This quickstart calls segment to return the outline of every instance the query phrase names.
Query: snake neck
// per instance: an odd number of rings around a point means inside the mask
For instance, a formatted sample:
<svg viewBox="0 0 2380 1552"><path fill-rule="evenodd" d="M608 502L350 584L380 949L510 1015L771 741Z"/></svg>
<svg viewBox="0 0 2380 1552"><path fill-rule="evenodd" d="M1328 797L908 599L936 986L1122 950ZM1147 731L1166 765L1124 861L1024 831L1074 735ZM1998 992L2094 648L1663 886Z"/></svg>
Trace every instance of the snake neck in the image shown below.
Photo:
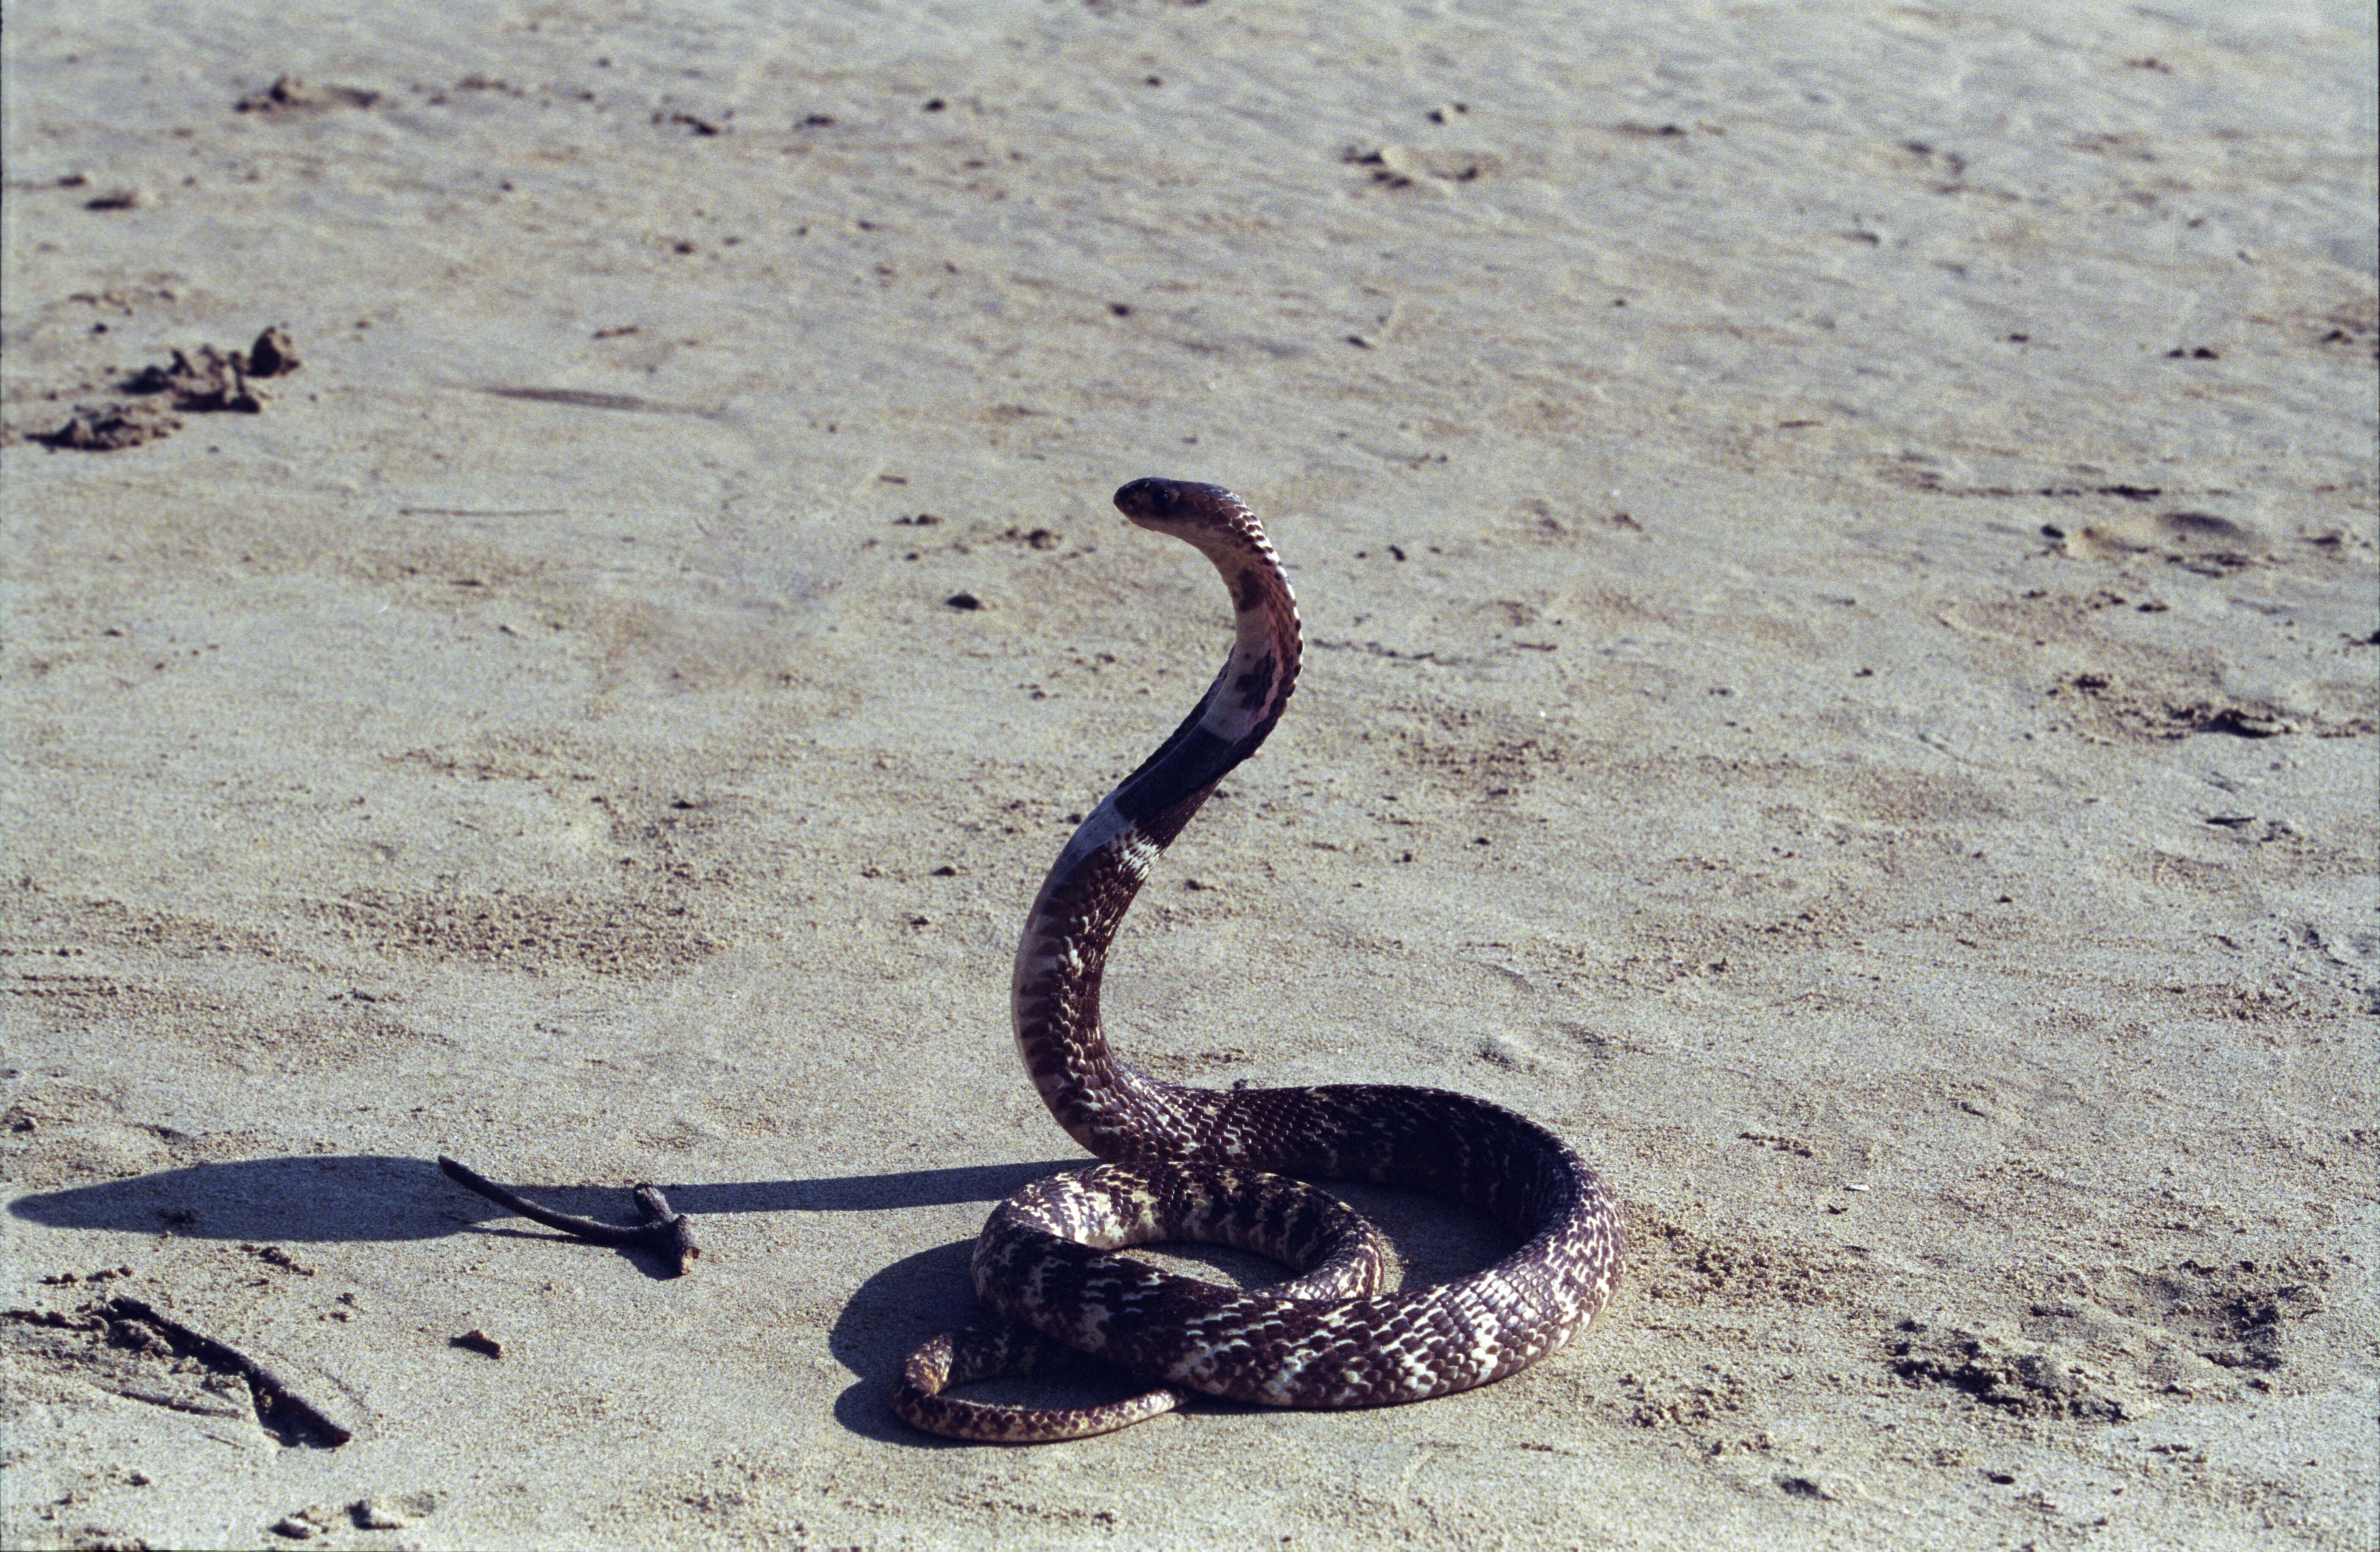
<svg viewBox="0 0 2380 1552"><path fill-rule="evenodd" d="M1255 752L1275 726L1295 686L1303 643L1294 599L1280 562L1253 512L1220 487L1143 479L1118 491L1115 503L1135 523L1184 538L1214 562L1235 605L1232 651L1204 696L1176 729L1082 822L1045 879L1020 940L1012 987L1015 1038L1029 1076L1058 1123L1096 1156L1114 1161L1183 1155L1196 1118L1223 1095L1153 1081L1114 1055L1099 1021L1099 994L1108 953L1124 916L1157 860L1191 820L1226 774Z"/></svg>

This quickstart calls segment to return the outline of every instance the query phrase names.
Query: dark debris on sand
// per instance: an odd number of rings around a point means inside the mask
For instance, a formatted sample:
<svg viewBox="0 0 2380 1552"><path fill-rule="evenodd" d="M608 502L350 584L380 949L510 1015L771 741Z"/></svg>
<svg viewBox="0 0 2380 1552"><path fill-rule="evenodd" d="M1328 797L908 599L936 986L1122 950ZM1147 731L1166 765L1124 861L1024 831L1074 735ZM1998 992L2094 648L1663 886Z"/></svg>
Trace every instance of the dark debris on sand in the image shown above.
<svg viewBox="0 0 2380 1552"><path fill-rule="evenodd" d="M283 329L266 328L245 352L201 345L192 351L174 350L168 363L146 366L118 386L128 398L77 406L63 425L30 438L55 449L110 451L132 447L169 435L182 427L182 414L223 412L260 413L270 396L261 384L295 372L302 365L293 339Z"/></svg>

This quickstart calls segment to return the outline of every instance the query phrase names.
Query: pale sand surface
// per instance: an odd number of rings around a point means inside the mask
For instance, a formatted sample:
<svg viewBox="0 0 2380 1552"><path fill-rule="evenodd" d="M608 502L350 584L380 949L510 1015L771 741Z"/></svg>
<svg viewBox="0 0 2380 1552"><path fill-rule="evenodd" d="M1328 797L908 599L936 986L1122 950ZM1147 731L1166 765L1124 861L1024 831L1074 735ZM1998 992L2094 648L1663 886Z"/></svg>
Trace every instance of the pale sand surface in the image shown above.
<svg viewBox="0 0 2380 1552"><path fill-rule="evenodd" d="M2374 1515L2374 571L2371 31L2362 5L1604 6L970 3L941 6L188 6L50 1L8 11L6 279L8 844L5 1543L20 1546L2337 1547L2368 1544ZM1120 1043L1172 1081L1427 1082L1493 1096L1574 1137L1628 1202L1634 1240L1622 1295L1587 1338L1510 1383L1410 1408L1334 1416L1206 1406L1109 1438L1030 1450L945 1447L907 1434L881 1399L900 1354L968 1312L965 1246L996 1196L1076 1156L1020 1074L1006 1031L1006 966L1023 909L1068 826L1193 700L1222 651L1221 592L1190 551L1123 526L1106 495L1148 472L1225 482L1267 513L1304 597L1314 651L1290 719L1176 849L1127 928L1111 986ZM173 436L107 453L34 443L141 367L272 324L304 355L259 414L188 412ZM708 1253L691 1277L526 1228L436 1177L439 1151L594 1213L649 1178L699 1217ZM108 1301L125 1296L268 1367L355 1436L337 1449L276 1440L240 1382ZM1383 1208L1413 1276L1451 1276L1498 1247L1426 1200Z"/></svg>

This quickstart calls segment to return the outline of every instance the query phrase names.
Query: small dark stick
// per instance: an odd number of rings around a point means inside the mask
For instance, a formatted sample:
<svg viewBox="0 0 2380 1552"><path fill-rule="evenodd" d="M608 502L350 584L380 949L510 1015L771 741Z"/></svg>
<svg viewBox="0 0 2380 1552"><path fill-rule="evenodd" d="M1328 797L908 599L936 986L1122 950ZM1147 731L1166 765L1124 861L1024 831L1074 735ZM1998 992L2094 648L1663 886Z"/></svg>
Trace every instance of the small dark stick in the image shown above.
<svg viewBox="0 0 2380 1552"><path fill-rule="evenodd" d="M685 1275L701 1253L690 1228L690 1219L672 1210L659 1187L639 1183L632 1194L641 1216L638 1224L620 1226L557 1212L534 1203L442 1155L436 1160L441 1170L450 1180L525 1217L574 1237L594 1242L643 1248L663 1256L674 1266L673 1276Z"/></svg>

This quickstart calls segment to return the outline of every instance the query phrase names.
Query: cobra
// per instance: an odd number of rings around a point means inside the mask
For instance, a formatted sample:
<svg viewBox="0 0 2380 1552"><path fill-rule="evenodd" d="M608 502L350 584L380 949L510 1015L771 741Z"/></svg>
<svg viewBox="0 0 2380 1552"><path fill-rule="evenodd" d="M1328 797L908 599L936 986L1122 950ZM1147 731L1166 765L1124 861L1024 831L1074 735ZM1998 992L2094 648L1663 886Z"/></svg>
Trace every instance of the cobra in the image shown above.
<svg viewBox="0 0 2380 1552"><path fill-rule="evenodd" d="M1290 582L1256 515L1217 485L1144 478L1120 488L1113 501L1134 524L1187 541L1217 566L1237 611L1232 653L1188 717L1081 823L1049 874L1027 917L1013 973L1015 1041L1028 1074L1059 1125L1105 1164L1039 1181L998 1205L978 1239L970 1267L978 1297L1002 1323L939 1336L907 1359L893 1388L893 1410L914 1426L958 1438L1026 1443L1087 1436L1162 1413L1196 1392L1277 1407L1342 1409L1414 1401L1500 1380L1560 1348L1607 1306L1623 1253L1619 1208L1596 1174L1562 1139L1515 1112L1480 1098L1430 1088L1368 1084L1211 1090L1161 1083L1123 1060L1109 1045L1099 1017L1103 970L1115 933L1153 865L1230 771L1258 750L1282 714L1299 675L1303 637ZM1434 1286L1383 1292L1381 1240L1355 1213L1307 1181L1361 1180L1439 1192L1495 1216L1518 1237L1518 1248L1485 1269ZM1151 1382L1148 1392L1104 1406L1059 1409L994 1405L943 1394L952 1384L1047 1366L1069 1352L1087 1353ZM1245 1290L1165 1271L1118 1251L1163 1239L1230 1243L1287 1262L1302 1275L1287 1282Z"/></svg>

